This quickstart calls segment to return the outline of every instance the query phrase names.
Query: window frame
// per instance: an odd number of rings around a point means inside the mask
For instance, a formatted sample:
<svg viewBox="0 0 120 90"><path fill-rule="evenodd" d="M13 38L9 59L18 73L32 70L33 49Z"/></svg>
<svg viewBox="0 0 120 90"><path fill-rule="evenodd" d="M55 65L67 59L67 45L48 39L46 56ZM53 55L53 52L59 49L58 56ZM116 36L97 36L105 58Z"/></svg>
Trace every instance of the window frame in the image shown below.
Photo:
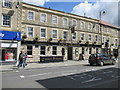
<svg viewBox="0 0 120 90"><path fill-rule="evenodd" d="M27 26L27 35L29 38L33 38L34 36L34 27L30 26ZM32 27L32 37L29 36L29 32L28 32L30 27L31 29Z"/></svg>
<svg viewBox="0 0 120 90"><path fill-rule="evenodd" d="M11 27L11 16L10 15L2 14L2 26L7 27ZM4 15L5 16L9 17L8 16L10 17L9 20L5 20L7 22L9 22L9 25L4 25Z"/></svg>
<svg viewBox="0 0 120 90"><path fill-rule="evenodd" d="M35 20L35 15L34 11L28 11L28 20ZM33 13L33 16L32 17L34 18L30 19L31 16L29 16L29 13Z"/></svg>
<svg viewBox="0 0 120 90"><path fill-rule="evenodd" d="M40 56L45 56L46 54L46 46L40 46L40 52ZM44 50L41 49L41 47L44 47ZM44 51L44 54L41 53L42 52Z"/></svg>
<svg viewBox="0 0 120 90"><path fill-rule="evenodd" d="M3 7L6 8L12 8L12 0L8 0L10 1L8 2L5 1L9 1L7 0L3 0L3 1ZM5 2L8 3L9 3L6 7L5 5Z"/></svg>
<svg viewBox="0 0 120 90"><path fill-rule="evenodd" d="M47 14L45 13L41 13L40 16L40 20L42 23L46 23L47 22ZM42 15L45 15L46 17L45 18L45 22L42 21Z"/></svg>
<svg viewBox="0 0 120 90"><path fill-rule="evenodd" d="M52 38L54 39L58 39L58 30L56 29L52 29ZM53 31L56 31L56 38L54 37L53 36Z"/></svg>
<svg viewBox="0 0 120 90"><path fill-rule="evenodd" d="M65 40L68 40L68 31L63 31L63 39ZM67 32L67 35L65 35L64 36L64 32ZM66 36L66 39L64 37L65 36Z"/></svg>
<svg viewBox="0 0 120 90"><path fill-rule="evenodd" d="M90 34L88 34L88 41L91 41L92 39L92 35ZM90 37L89 38L89 36L90 36Z"/></svg>
<svg viewBox="0 0 120 90"><path fill-rule="evenodd" d="M73 33L72 34L72 40L76 40L77 38L77 33L75 32ZM73 39L73 38L75 34L75 39Z"/></svg>
<svg viewBox="0 0 120 90"><path fill-rule="evenodd" d="M52 24L58 24L58 16L56 15L52 15ZM53 17L57 17L56 18L56 23L54 23L55 20L53 20Z"/></svg>
<svg viewBox="0 0 120 90"><path fill-rule="evenodd" d="M77 21L76 19L72 19L72 26L76 26L77 26ZM74 25L74 21L73 23L74 20L76 23L76 25Z"/></svg>
<svg viewBox="0 0 120 90"><path fill-rule="evenodd" d="M52 47L52 55L55 56L57 55L57 51L57 46L53 46ZM56 50L54 50L54 47L56 48ZM55 55L54 53L55 51Z"/></svg>
<svg viewBox="0 0 120 90"><path fill-rule="evenodd" d="M81 37L80 35L80 38L83 42L85 39L85 33L80 33ZM82 40L82 36L83 34L83 38Z"/></svg>
<svg viewBox="0 0 120 90"><path fill-rule="evenodd" d="M68 18L64 17L63 18L63 26L68 26ZM67 20L66 25L64 22L65 18Z"/></svg>
<svg viewBox="0 0 120 90"><path fill-rule="evenodd" d="M46 38L47 37L47 33L46 35L47 32L47 29L44 27L40 27L40 38ZM45 37L41 37L41 29L45 29Z"/></svg>

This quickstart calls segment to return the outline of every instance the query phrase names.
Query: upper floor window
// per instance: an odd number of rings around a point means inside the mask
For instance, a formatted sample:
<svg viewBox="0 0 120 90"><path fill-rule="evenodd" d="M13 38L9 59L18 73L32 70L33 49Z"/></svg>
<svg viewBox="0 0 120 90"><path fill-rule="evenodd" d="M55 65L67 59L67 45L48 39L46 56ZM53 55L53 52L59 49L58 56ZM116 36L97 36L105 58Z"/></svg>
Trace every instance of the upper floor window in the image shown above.
<svg viewBox="0 0 120 90"><path fill-rule="evenodd" d="M7 15L2 15L2 25L4 26L8 26L9 28L11 20L11 16Z"/></svg>
<svg viewBox="0 0 120 90"><path fill-rule="evenodd" d="M107 33L110 33L110 28L107 28Z"/></svg>
<svg viewBox="0 0 120 90"><path fill-rule="evenodd" d="M32 12L28 12L28 20L33 20L34 18L34 13Z"/></svg>
<svg viewBox="0 0 120 90"><path fill-rule="evenodd" d="M63 31L63 39L66 40L67 40L68 33L67 32L67 31Z"/></svg>
<svg viewBox="0 0 120 90"><path fill-rule="evenodd" d="M72 25L75 26L77 25L77 21L76 20L72 20Z"/></svg>
<svg viewBox="0 0 120 90"><path fill-rule="evenodd" d="M13 7L12 6L12 0L4 0L3 2L3 6L9 8Z"/></svg>
<svg viewBox="0 0 120 90"><path fill-rule="evenodd" d="M72 33L72 39L75 40L76 40L76 32Z"/></svg>
<svg viewBox="0 0 120 90"><path fill-rule="evenodd" d="M32 46L27 46L27 55L32 55Z"/></svg>
<svg viewBox="0 0 120 90"><path fill-rule="evenodd" d="M92 54L92 48L89 48L89 54Z"/></svg>
<svg viewBox="0 0 120 90"><path fill-rule="evenodd" d="M56 39L57 37L57 30L52 30L52 37Z"/></svg>
<svg viewBox="0 0 120 90"><path fill-rule="evenodd" d="M91 38L91 34L88 35L88 40L91 41L92 39Z"/></svg>
<svg viewBox="0 0 120 90"><path fill-rule="evenodd" d="M63 25L66 26L68 25L68 19L67 18L63 18Z"/></svg>
<svg viewBox="0 0 120 90"><path fill-rule="evenodd" d="M28 27L27 31L28 33L28 37L33 37L33 27Z"/></svg>
<svg viewBox="0 0 120 90"><path fill-rule="evenodd" d="M45 48L45 46L41 46L40 49L40 53L41 55L45 55L46 46Z"/></svg>
<svg viewBox="0 0 120 90"><path fill-rule="evenodd" d="M99 30L99 26L97 25L95 25L95 30L98 31Z"/></svg>
<svg viewBox="0 0 120 90"><path fill-rule="evenodd" d="M57 24L57 16L53 15L52 18L52 22L53 24Z"/></svg>
<svg viewBox="0 0 120 90"><path fill-rule="evenodd" d="M118 31L116 29L115 31L115 35L118 35Z"/></svg>
<svg viewBox="0 0 120 90"><path fill-rule="evenodd" d="M45 14L41 14L41 22L45 23L46 21L47 23L47 15Z"/></svg>
<svg viewBox="0 0 120 90"><path fill-rule="evenodd" d="M104 27L101 27L102 32L104 32Z"/></svg>
<svg viewBox="0 0 120 90"><path fill-rule="evenodd" d="M57 55L57 46L53 46L52 50L52 54L55 55Z"/></svg>
<svg viewBox="0 0 120 90"><path fill-rule="evenodd" d="M99 36L95 35L95 41L98 41L98 37Z"/></svg>
<svg viewBox="0 0 120 90"><path fill-rule="evenodd" d="M88 25L88 29L92 29L92 26L90 22Z"/></svg>
<svg viewBox="0 0 120 90"><path fill-rule="evenodd" d="M83 29L84 27L84 22L81 22L80 24L80 28Z"/></svg>
<svg viewBox="0 0 120 90"><path fill-rule="evenodd" d="M84 40L84 33L81 33L81 40Z"/></svg>
<svg viewBox="0 0 120 90"><path fill-rule="evenodd" d="M40 33L41 33L40 36L41 38L45 38L46 36L46 29L45 28L41 28Z"/></svg>

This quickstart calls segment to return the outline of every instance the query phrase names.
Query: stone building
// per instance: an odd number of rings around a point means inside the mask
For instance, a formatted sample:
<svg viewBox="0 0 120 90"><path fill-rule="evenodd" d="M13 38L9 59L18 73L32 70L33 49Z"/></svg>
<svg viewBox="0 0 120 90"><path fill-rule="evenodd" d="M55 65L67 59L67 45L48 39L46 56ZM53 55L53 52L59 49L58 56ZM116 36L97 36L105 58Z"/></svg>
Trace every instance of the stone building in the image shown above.
<svg viewBox="0 0 120 90"><path fill-rule="evenodd" d="M95 19L76 15L55 10L48 8L41 7L21 2L17 3L16 2L15 8L11 9L15 10L13 15L11 19L12 26L14 26L15 28L10 27L9 31L13 30L19 31L21 32L21 43L20 50L22 50L26 51L29 57L28 61L32 62L36 62L41 61L42 57L46 57L46 59L56 58L56 60L61 58L62 56L64 61L65 60L78 60L80 55L80 54L84 55L84 59L88 59L88 58L90 54L103 52L107 53L116 52L118 49L118 28L112 25L102 21ZM6 30L6 27L0 27L1 30ZM3 7L0 8L4 9Z"/></svg>

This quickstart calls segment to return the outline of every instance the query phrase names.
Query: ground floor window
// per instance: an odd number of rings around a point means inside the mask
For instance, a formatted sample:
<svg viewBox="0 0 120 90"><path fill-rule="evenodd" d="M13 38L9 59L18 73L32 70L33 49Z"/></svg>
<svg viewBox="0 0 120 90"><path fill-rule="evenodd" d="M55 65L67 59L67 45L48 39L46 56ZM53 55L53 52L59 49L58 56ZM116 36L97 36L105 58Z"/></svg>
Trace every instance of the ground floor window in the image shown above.
<svg viewBox="0 0 120 90"><path fill-rule="evenodd" d="M41 55L45 55L45 49L46 51L45 46L41 46L40 49L40 53Z"/></svg>
<svg viewBox="0 0 120 90"><path fill-rule="evenodd" d="M32 46L27 46L27 55L32 55Z"/></svg>
<svg viewBox="0 0 120 90"><path fill-rule="evenodd" d="M17 49L15 48L2 48L2 55L0 56L2 61L15 61L17 58Z"/></svg>
<svg viewBox="0 0 120 90"><path fill-rule="evenodd" d="M52 55L57 55L57 46L53 46L52 51Z"/></svg>

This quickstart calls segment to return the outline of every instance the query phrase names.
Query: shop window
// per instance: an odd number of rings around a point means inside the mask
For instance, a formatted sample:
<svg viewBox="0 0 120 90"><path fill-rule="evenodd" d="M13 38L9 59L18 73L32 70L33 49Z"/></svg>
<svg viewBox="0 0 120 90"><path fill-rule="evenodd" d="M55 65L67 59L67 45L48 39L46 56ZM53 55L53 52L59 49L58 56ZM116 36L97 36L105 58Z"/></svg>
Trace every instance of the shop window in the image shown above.
<svg viewBox="0 0 120 90"><path fill-rule="evenodd" d="M92 48L89 48L89 54L92 54Z"/></svg>
<svg viewBox="0 0 120 90"><path fill-rule="evenodd" d="M82 47L82 54L84 54L84 47Z"/></svg>
<svg viewBox="0 0 120 90"><path fill-rule="evenodd" d="M27 53L28 55L32 55L32 46L27 46Z"/></svg>
<svg viewBox="0 0 120 90"><path fill-rule="evenodd" d="M9 8L13 7L12 6L12 0L3 0L3 6Z"/></svg>
<svg viewBox="0 0 120 90"><path fill-rule="evenodd" d="M45 55L46 46L45 48L45 46L41 46L40 49L40 53L41 55Z"/></svg>
<svg viewBox="0 0 120 90"><path fill-rule="evenodd" d="M10 25L11 20L11 16L7 15L2 15L2 25L5 26L9 27Z"/></svg>
<svg viewBox="0 0 120 90"><path fill-rule="evenodd" d="M57 55L57 48L58 47L54 46L53 46L52 50L53 48L52 53L53 55Z"/></svg>

